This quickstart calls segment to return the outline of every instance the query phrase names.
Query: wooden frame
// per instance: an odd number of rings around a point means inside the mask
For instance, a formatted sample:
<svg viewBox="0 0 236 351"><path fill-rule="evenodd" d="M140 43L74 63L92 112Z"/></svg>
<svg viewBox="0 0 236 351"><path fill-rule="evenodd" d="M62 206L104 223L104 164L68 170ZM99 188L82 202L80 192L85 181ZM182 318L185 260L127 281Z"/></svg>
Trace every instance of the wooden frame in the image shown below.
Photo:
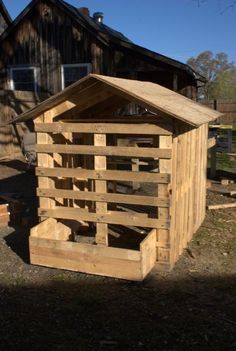
<svg viewBox="0 0 236 351"><path fill-rule="evenodd" d="M73 64L65 64L61 65L61 85L62 89L65 89L66 85L65 87L65 77L64 72L65 74L64 69L67 68L75 68L86 67L87 69L87 74L88 74L92 71L92 67L91 63L75 63Z"/></svg>
<svg viewBox="0 0 236 351"><path fill-rule="evenodd" d="M39 82L39 67L32 65L14 65L8 67L9 73L9 86L10 90L18 90L20 89L15 89L14 77L13 76L13 71L31 70L33 71L34 83L33 81L34 89L34 93L37 93L38 91L37 86L38 88ZM21 90L26 90L24 89L23 89Z"/></svg>
<svg viewBox="0 0 236 351"><path fill-rule="evenodd" d="M206 162L200 163L200 155L204 156L197 141L203 139L201 148L207 148L207 141L205 142L207 126L196 129L186 126L181 122L166 126L150 123L143 124L125 123L112 123L97 122L92 124L90 120L86 123L74 122L53 122L52 116L58 116L51 109L50 113L45 114L43 120L39 118L35 126L38 137L37 149L39 165L35 170L39 180L37 192L40 199L40 207L38 213L41 219L52 218L59 220L76 220L82 223L96 223L96 243L109 249L108 234L108 225L120 225L132 227L143 227L156 230L155 249L158 269L163 270L170 270L202 221L205 210L200 202L204 194L200 192L198 180L205 174ZM140 170L136 166L135 170L107 169L107 157L123 156L131 158L150 157L159 161L159 167L158 174ZM132 182L154 184L158 190L158 196L110 193L107 192L107 181L120 182L128 180ZM129 143L125 146L107 145L108 136L116 134L127 139L132 126L132 134L137 135L137 140L142 135L153 137L153 145L149 147L132 147ZM121 212L116 210L109 210L108 206L112 204L116 207L117 203L128 205L148 206L157 207L157 218L150 218L148 211L144 213ZM94 156L94 169L70 166L63 167L62 163L58 164L59 157L73 157ZM74 179L80 182L94 181L94 190L76 190L72 188L56 188L55 183L58 178L70 183ZM71 145L70 141L72 135L92 135L94 139L94 145ZM69 201L86 201L96 204L91 208L72 208L62 205ZM67 144L53 144L53 138L58 135L70 136ZM49 167L42 167L41 157L44 157L43 166L47 158ZM192 217L195 210L197 214L197 218ZM182 203L184 207L179 208L178 203ZM59 199L60 207L57 206ZM179 168L181 163L181 173ZM182 186L186 183L186 187Z"/></svg>
<svg viewBox="0 0 236 351"><path fill-rule="evenodd" d="M143 280L153 267L156 260L156 252L155 247L156 233L153 229L141 243L139 250L132 250L109 247L66 241L64 236L64 240L52 239L45 238L45 229L50 226L50 231L57 232L57 226L62 223L52 222L50 218L35 227L30 236L30 260L32 264L41 265L56 268L67 269L86 273L109 276L118 278L138 281Z"/></svg>
<svg viewBox="0 0 236 351"><path fill-rule="evenodd" d="M38 113L35 122L38 162L35 172L38 178L39 214L40 219L45 224L39 224L37 238L32 231L30 239L31 263L129 279L140 280L151 270L155 260L157 269L167 272L173 267L179 256L203 221L205 214L208 121L214 120L218 114L161 87L145 82L133 82L122 79L92 75L59 94L57 99L52 98L37 108ZM67 222L76 223L69 233L81 237L84 231L92 235L94 243L87 244L55 239L55 235L63 235L63 225ZM119 107L123 107L124 101L136 103L154 113L145 116L118 116L111 114ZM131 250L125 242L130 231L134 237L143 236L138 250ZM122 248L113 247L112 235L125 239ZM44 238L45 229L52 236ZM23 116L30 118L32 111ZM44 228L50 222L50 229Z"/></svg>

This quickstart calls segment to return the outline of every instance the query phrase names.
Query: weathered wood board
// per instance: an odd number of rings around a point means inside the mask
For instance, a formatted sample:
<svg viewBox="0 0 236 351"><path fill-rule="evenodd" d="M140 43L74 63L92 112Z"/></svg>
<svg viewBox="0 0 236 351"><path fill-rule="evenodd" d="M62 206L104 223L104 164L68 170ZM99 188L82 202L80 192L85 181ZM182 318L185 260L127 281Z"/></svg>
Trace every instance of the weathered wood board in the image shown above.
<svg viewBox="0 0 236 351"><path fill-rule="evenodd" d="M155 264L156 258L156 230L152 230L141 243L139 251L134 250L117 248L62 240L49 239L45 237L45 229L50 227L50 232L53 237L53 229L56 230L59 223L56 223L50 218L33 228L29 239L30 253L30 260L31 264L40 265L55 268L64 269L86 273L113 277L130 280L139 281L143 280L151 270Z"/></svg>

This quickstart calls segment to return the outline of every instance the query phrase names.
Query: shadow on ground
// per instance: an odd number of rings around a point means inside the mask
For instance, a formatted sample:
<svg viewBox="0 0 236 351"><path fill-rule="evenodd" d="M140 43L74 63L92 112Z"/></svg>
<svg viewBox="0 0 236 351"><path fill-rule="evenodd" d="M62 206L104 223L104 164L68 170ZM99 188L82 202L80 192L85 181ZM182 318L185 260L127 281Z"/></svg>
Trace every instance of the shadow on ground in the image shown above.
<svg viewBox="0 0 236 351"><path fill-rule="evenodd" d="M29 255L29 242L30 228L18 227L16 227L15 230L5 237L4 239L7 245L18 257L22 259L24 263L28 264L30 262Z"/></svg>
<svg viewBox="0 0 236 351"><path fill-rule="evenodd" d="M59 281L59 277L47 284L36 286L23 285L0 286L0 323L1 335L0 346L2 350L115 350L236 350L236 345L236 277L230 276L224 279L215 277L204 279L200 277L177 281L157 281L150 278L143 283L124 282L107 278L94 277L78 274L76 281Z"/></svg>

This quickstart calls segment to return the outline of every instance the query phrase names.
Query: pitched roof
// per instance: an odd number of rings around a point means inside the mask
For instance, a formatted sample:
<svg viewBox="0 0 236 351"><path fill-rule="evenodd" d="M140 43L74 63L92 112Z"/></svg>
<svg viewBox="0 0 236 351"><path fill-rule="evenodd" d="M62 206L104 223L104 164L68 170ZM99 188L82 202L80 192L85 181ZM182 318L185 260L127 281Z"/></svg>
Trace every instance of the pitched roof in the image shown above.
<svg viewBox="0 0 236 351"><path fill-rule="evenodd" d="M87 30L106 46L109 46L111 42L113 42L129 50L135 51L139 54L146 56L152 59L174 67L181 70L186 72L190 75L194 77L195 79L205 81L204 77L202 77L189 66L188 65L178 61L152 51L135 44L121 33L109 27L102 23L97 23L92 17L84 15L75 7L62 0L47 0L59 7L63 10L83 27ZM32 0L29 4L9 26L0 37L0 42L5 39L8 35L23 19L40 0Z"/></svg>
<svg viewBox="0 0 236 351"><path fill-rule="evenodd" d="M89 88L94 89L94 84L99 81L98 94L101 88L101 85L107 87L111 93L108 98L117 97L125 98L129 102L133 102L157 114L163 113L196 127L214 120L222 115L222 114L206 107L173 91L154 83L103 76L101 75L91 74L86 77L78 81L61 92L46 100L39 105L24 113L15 118L11 123L22 122L36 117L66 100L71 101L79 101L79 103L82 107L84 101L91 95ZM97 102L95 98L94 101L91 105L96 105ZM86 89L86 94L84 93Z"/></svg>
<svg viewBox="0 0 236 351"><path fill-rule="evenodd" d="M2 15L5 21L8 26L12 23L12 20L10 15L4 4L5 3L1 0L0 1L0 12Z"/></svg>

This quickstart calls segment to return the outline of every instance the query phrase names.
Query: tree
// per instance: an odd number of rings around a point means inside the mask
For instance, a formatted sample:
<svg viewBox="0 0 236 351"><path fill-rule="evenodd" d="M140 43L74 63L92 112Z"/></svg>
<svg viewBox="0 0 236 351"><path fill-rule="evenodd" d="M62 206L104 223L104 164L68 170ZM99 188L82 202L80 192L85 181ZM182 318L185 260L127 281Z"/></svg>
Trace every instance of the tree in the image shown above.
<svg viewBox="0 0 236 351"><path fill-rule="evenodd" d="M236 97L236 68L234 68L220 73L216 79L213 83L209 92L210 98L211 99L235 99Z"/></svg>
<svg viewBox="0 0 236 351"><path fill-rule="evenodd" d="M227 54L223 52L218 53L214 56L211 51L205 51L200 53L196 58L192 57L188 59L187 64L195 71L207 79L206 84L199 89L199 94L201 98L209 99L212 98L211 94L213 87L216 83L218 78L221 77L217 84L219 85L221 81L225 80L223 73L228 72L236 69L233 62L229 62Z"/></svg>
<svg viewBox="0 0 236 351"><path fill-rule="evenodd" d="M224 0L223 4L222 5L220 1L219 3L220 7L220 14L224 14L227 11L231 9L232 11L236 6L236 0ZM192 0L195 1L197 4L199 8L202 4L207 3L207 0Z"/></svg>

